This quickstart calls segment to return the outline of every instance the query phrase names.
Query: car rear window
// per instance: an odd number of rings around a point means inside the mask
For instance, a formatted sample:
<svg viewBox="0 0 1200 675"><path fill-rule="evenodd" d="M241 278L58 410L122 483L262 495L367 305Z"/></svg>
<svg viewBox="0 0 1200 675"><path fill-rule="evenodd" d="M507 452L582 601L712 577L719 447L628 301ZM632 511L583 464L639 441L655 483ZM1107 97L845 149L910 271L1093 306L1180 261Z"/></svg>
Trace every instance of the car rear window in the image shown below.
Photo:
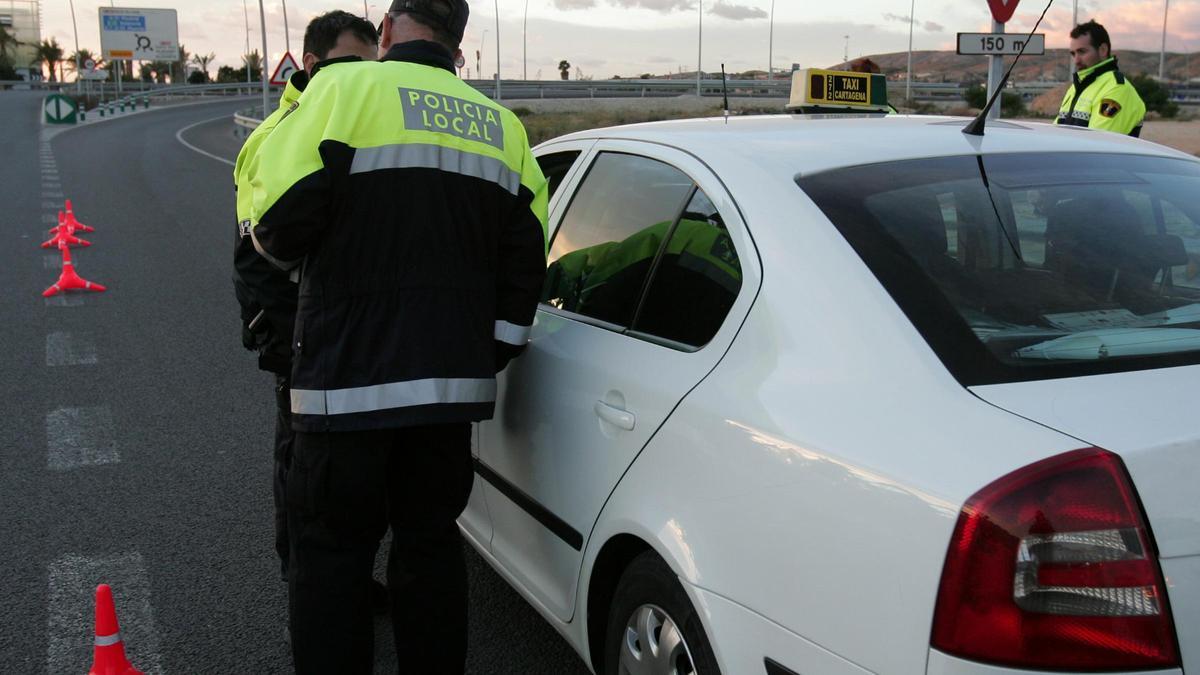
<svg viewBox="0 0 1200 675"><path fill-rule="evenodd" d="M1200 363L1200 163L1159 157L1073 153L1042 153L934 158L854 167L797 178L797 183L823 210L958 379L968 385L1060 377Z"/></svg>

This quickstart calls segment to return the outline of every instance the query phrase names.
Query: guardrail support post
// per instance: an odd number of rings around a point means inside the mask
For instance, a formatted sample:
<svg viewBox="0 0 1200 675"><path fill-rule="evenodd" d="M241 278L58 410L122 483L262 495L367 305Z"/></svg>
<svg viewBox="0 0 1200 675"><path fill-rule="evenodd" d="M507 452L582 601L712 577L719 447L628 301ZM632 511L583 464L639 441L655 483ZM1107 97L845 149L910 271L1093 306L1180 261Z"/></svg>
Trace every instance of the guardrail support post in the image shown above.
<svg viewBox="0 0 1200 675"><path fill-rule="evenodd" d="M144 109L149 109L150 106L149 101L149 97L144 95L143 99Z"/></svg>

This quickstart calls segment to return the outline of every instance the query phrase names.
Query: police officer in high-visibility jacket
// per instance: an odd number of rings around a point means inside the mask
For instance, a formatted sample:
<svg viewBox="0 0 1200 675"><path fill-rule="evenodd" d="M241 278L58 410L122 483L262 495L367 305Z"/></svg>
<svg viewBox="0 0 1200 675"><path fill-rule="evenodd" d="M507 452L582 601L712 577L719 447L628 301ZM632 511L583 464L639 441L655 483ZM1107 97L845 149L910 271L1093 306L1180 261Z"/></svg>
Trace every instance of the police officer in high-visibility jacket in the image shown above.
<svg viewBox="0 0 1200 675"><path fill-rule="evenodd" d="M248 350L258 351L258 368L275 374L276 419L275 424L274 459L275 548L280 559L281 575L287 577L289 543L284 505L287 467L290 459L293 436L290 421L290 397L291 343L297 300L297 285L288 278L288 273L277 268L255 251L250 236L252 190L248 184L247 168L263 142L298 99L310 80L327 64L376 59L378 50L376 28L364 19L336 9L312 19L305 30L302 58L303 69L293 73L284 88L278 108L263 120L246 139L237 157L233 174L235 184L238 230L234 254L234 286L241 310L243 344ZM386 591L378 585L373 592L379 599L373 608L386 610Z"/></svg>
<svg viewBox="0 0 1200 675"><path fill-rule="evenodd" d="M496 394L495 375L527 342L545 272L547 186L517 117L457 78L452 70L469 14L465 0L393 0L381 28L382 62L334 64L325 68L266 140L249 167L253 198L251 233L258 251L283 268L301 267L291 398L296 441L288 481L289 532L292 538L289 607L294 662L299 673L372 672L373 625L366 610L374 550L389 525L393 530L388 572L397 654L407 673L461 673L465 667L467 616L466 568L456 518L465 508L473 482L470 423L492 417Z"/></svg>
<svg viewBox="0 0 1200 675"><path fill-rule="evenodd" d="M1108 31L1093 20L1076 26L1070 33L1070 53L1074 61L1076 72L1063 100L1056 122L1060 124L1102 129L1136 137L1140 135L1145 111L1144 103L1134 87L1118 69L1117 60L1111 53L1111 44Z"/></svg>

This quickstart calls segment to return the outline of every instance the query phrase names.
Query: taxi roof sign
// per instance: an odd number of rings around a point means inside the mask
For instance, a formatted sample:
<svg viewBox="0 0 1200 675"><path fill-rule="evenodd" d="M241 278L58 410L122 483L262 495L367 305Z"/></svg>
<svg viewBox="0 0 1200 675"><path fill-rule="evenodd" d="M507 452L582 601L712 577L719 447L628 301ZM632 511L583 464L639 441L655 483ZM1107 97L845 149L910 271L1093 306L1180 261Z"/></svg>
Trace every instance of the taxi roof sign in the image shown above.
<svg viewBox="0 0 1200 675"><path fill-rule="evenodd" d="M890 107L887 100L886 78L883 74L815 69L804 69L793 72L791 95L787 108L796 112L809 113L840 112L854 111L859 112L890 112Z"/></svg>

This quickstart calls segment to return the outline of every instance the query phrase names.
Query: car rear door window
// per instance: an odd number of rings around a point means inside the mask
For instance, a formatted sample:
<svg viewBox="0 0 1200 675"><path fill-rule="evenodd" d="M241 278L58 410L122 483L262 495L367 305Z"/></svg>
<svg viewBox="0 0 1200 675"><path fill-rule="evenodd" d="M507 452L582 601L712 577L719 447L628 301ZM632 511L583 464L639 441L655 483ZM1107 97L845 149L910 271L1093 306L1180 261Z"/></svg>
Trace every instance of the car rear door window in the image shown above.
<svg viewBox="0 0 1200 675"><path fill-rule="evenodd" d="M695 347L703 346L715 335L733 304L741 287L742 273L737 253L722 217L706 194L697 188L675 225L657 266L653 269L650 284L633 324L634 331Z"/></svg>
<svg viewBox="0 0 1200 675"><path fill-rule="evenodd" d="M650 269L664 240L692 189L693 183L685 174L665 163L639 156L611 152L598 155L573 197L553 240L548 258L549 266L541 300L551 306L622 327L630 326Z"/></svg>

